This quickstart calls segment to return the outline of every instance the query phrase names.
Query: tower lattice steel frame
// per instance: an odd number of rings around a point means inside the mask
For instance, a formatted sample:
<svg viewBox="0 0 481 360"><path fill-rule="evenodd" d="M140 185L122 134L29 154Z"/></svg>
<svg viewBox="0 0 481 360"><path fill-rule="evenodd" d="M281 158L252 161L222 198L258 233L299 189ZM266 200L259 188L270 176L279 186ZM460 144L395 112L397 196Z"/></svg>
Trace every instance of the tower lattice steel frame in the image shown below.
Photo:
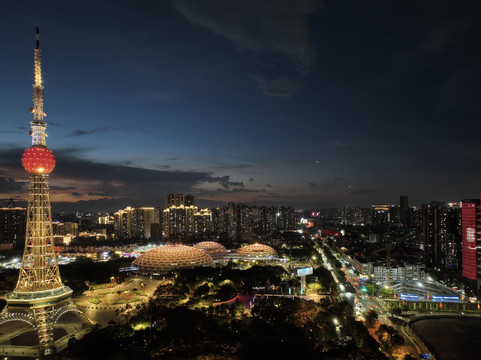
<svg viewBox="0 0 481 360"><path fill-rule="evenodd" d="M29 184L27 218L25 247L17 285L13 292L6 295L7 304L0 317L0 324L10 321L22 321L27 323L37 330L42 358L54 357L56 352L53 333L54 326L59 317L69 311L73 311L84 315L74 304L71 299L72 291L69 287L63 285L60 275L53 244L51 210L49 191L49 174L55 166L55 159L52 153L46 146L46 123L43 119L46 115L43 110L43 91L41 68L41 52L39 46L39 34L37 26L36 32L35 65L35 82L33 86L33 106L30 110L34 115L34 119L30 122L31 126L32 146L25 151L22 157L22 163L25 169L30 173Z"/></svg>

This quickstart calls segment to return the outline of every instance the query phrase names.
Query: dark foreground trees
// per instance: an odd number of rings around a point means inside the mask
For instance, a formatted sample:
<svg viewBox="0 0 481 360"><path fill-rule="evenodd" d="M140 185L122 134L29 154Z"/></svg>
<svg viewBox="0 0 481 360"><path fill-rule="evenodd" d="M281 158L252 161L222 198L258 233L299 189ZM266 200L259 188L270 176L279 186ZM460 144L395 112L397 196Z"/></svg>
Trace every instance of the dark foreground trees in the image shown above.
<svg viewBox="0 0 481 360"><path fill-rule="evenodd" d="M384 360L385 358L379 351L375 342L369 335L361 323L356 322L348 313L346 304L320 304L297 298L271 298L262 300L253 307L249 315L236 316L236 308L243 305L239 303L224 309L220 306L201 309L192 309L185 306L168 307L162 303L162 299L152 300L148 308L144 309L141 317L133 317L130 324L115 325L104 329L95 328L81 340L72 344L68 350L68 357L75 359L205 359L339 359L360 359ZM343 346L336 344L337 335L332 320L334 316L345 326L354 338L353 343ZM137 331L132 331L132 326L148 319L153 327Z"/></svg>

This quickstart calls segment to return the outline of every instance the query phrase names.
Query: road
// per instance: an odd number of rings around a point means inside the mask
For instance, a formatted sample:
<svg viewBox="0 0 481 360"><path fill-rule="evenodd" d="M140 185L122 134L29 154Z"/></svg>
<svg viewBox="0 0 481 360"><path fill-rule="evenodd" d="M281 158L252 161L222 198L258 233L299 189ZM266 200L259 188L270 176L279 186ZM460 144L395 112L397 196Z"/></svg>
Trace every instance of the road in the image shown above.
<svg viewBox="0 0 481 360"><path fill-rule="evenodd" d="M378 314L378 321L382 324L392 326L404 337L407 346L409 346L414 354L421 354L430 353L425 344L419 339L404 320L394 321L396 318L392 317L388 304L380 298L368 294L363 291L363 285L359 283L358 277L350 268L346 263L342 268L348 282L354 289L353 300L355 313L357 320L364 322L364 314L370 310L375 310ZM321 255L325 264L330 271L338 285L341 295L344 299L348 298L345 291L347 286L343 282L337 275L320 248L318 251ZM332 253L342 262L337 256L334 250ZM435 359L432 355L431 359Z"/></svg>

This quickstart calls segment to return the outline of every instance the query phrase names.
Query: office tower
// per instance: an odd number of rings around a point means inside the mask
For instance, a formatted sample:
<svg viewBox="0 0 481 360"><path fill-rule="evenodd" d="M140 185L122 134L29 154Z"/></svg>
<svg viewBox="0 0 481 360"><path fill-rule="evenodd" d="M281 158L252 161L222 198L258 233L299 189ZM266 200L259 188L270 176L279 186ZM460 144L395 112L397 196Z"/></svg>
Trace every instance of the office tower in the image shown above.
<svg viewBox="0 0 481 360"><path fill-rule="evenodd" d="M423 241L424 261L427 268L457 268L459 261L459 247L460 242L459 219L460 216L459 207L449 204L447 205L443 202L431 202L429 205L424 204L421 209L422 237Z"/></svg>
<svg viewBox="0 0 481 360"><path fill-rule="evenodd" d="M400 199L399 213L400 217L400 221L403 226L409 226L410 224L410 209L408 203L408 196L401 196Z"/></svg>
<svg viewBox="0 0 481 360"><path fill-rule="evenodd" d="M30 174L29 182L25 247L18 280L16 287L13 292L6 295L7 306L2 312L0 322L15 321L21 320L36 329L38 335L41 353L41 357L48 358L55 356L56 349L54 343L53 330L55 321L67 311L78 311L71 300L72 290L63 285L60 275L54 250L52 232L51 209L49 194L49 175L55 166L55 159L53 154L46 146L46 124L44 120L45 114L43 110L43 91L41 69L41 52L39 48L38 27L35 53L35 82L33 86L33 97L34 107L30 109L34 116L31 126L32 146L25 151L22 157L23 168Z"/></svg>
<svg viewBox="0 0 481 360"><path fill-rule="evenodd" d="M476 251L481 245L481 237L480 233L481 227L481 214L480 199L462 200L461 210L462 218L461 223L462 245L462 271L463 277L476 282L478 288L481 277L481 271L477 269L481 264L481 254Z"/></svg>
<svg viewBox="0 0 481 360"><path fill-rule="evenodd" d="M461 269L462 257L462 247L461 224L461 203L447 203L446 228L446 234L445 245L443 249L444 263L445 268L450 269Z"/></svg>

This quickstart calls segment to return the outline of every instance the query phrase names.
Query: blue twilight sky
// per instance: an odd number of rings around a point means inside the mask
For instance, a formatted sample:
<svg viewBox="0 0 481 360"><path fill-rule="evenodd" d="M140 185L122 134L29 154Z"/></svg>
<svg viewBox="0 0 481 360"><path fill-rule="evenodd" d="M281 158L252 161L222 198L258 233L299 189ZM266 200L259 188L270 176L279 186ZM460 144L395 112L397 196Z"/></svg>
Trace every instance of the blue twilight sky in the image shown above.
<svg viewBox="0 0 481 360"><path fill-rule="evenodd" d="M254 204L290 205L300 208L343 206L368 206L375 203L398 203L399 195L407 195L414 206L434 200L455 201L478 196L481 189L481 45L481 5L480 1L290 0L137 0L59 0L3 2L0 17L0 99L1 119L0 148L0 199L4 203L11 197L20 201L26 198L28 176L20 164L21 153L30 145L29 128L36 24L40 27L48 132L47 144L58 160L51 178L53 209L114 210L126 205L163 206L165 193L192 193L199 205L211 206L237 200Z"/></svg>

